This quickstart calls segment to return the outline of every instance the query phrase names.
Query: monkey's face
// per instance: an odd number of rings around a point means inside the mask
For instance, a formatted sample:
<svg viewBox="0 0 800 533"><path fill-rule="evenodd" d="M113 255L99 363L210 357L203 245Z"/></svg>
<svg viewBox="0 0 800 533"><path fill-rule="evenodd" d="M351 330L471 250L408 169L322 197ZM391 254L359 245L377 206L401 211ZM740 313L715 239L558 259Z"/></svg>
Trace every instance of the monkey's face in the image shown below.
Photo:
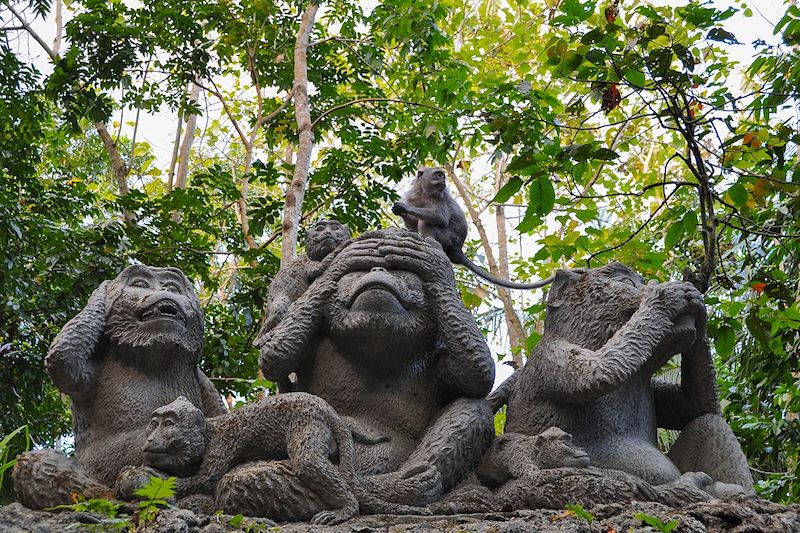
<svg viewBox="0 0 800 533"><path fill-rule="evenodd" d="M110 340L126 358L133 358L134 362L145 364L181 355L195 362L202 352L203 340L203 318L199 303L189 282L180 270L172 268L159 268L136 265L127 268L110 284L107 295L107 333Z"/></svg>
<svg viewBox="0 0 800 533"><path fill-rule="evenodd" d="M444 169L436 167L438 168L425 168L417 172L416 182L418 182L428 196L434 196L442 192L446 186L446 174Z"/></svg>
<svg viewBox="0 0 800 533"><path fill-rule="evenodd" d="M315 261L320 261L333 251L338 245L350 238L350 234L349 230L346 226L335 220L320 220L307 230L306 237L306 251L309 258Z"/></svg>
<svg viewBox="0 0 800 533"><path fill-rule="evenodd" d="M195 473L204 456L209 440L206 421L201 411L182 396L173 402L154 411L151 418L143 452L145 464L169 474L181 477L188 477Z"/></svg>
<svg viewBox="0 0 800 533"><path fill-rule="evenodd" d="M574 445L572 441L572 436L559 428L552 427L544 432L534 437L536 443L534 448L538 448L538 452L534 458L540 469L567 467L587 468L590 463L589 455L582 449Z"/></svg>
<svg viewBox="0 0 800 533"><path fill-rule="evenodd" d="M338 285L338 289L329 302L327 313L327 327L334 342L347 344L347 352L360 354L361 358L385 366L393 363L404 364L410 359L430 350L436 340L436 326L431 304L424 289L423 282L417 274L409 271L394 270L388 271L382 267L376 266L368 270L353 271L344 275Z"/></svg>

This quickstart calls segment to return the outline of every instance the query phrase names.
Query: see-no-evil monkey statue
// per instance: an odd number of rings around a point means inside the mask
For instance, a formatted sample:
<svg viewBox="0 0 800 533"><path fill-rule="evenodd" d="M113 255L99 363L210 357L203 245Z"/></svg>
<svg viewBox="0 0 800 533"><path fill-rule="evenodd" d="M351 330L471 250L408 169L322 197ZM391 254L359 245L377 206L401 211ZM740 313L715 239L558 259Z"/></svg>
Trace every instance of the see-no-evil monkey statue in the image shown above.
<svg viewBox="0 0 800 533"><path fill-rule="evenodd" d="M341 247L327 269L290 308L284 320L256 342L261 354L261 367L268 378L281 379L293 371L297 376L297 388L324 398L353 429L372 438L371 443L356 442L356 467L372 490L385 500L413 505L425 505L438 499L475 466L493 437L493 416L483 397L490 391L494 376L494 362L476 323L463 305L455 286L452 268L445 254L414 233L396 230L369 232Z"/></svg>
<svg viewBox="0 0 800 533"><path fill-rule="evenodd" d="M701 295L691 284L675 282L645 284L640 276L618 262L582 273L559 271L549 294L544 333L525 366L516 376L508 404L506 431L535 435L554 425L572 434L575 444L587 452L593 466L627 472L655 486L673 483L684 475L699 482L702 489L719 496L738 492L752 495L752 480L745 457L734 435L722 417L716 393L715 374L706 334L706 311ZM681 384L670 384L653 377L655 373L674 355L681 353ZM657 428L680 430L680 436L666 455L657 446ZM704 472L709 478L687 473Z"/></svg>

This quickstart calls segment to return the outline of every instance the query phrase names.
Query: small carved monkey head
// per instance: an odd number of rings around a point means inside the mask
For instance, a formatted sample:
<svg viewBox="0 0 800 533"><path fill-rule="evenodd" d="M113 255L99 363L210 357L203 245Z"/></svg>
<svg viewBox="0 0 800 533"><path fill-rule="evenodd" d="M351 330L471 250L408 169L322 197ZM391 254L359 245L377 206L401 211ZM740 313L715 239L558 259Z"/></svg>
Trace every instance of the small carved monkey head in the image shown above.
<svg viewBox="0 0 800 533"><path fill-rule="evenodd" d="M589 466L590 462L589 455L582 449L574 445L572 441L572 435L556 427L551 427L534 437L534 459L539 468L544 469L567 467L573 467L584 468Z"/></svg>
<svg viewBox="0 0 800 533"><path fill-rule="evenodd" d="M425 196L430 197L436 196L446 189L446 173L444 169L439 167L424 167L419 170L413 183L412 188L416 187L422 190Z"/></svg>
<svg viewBox="0 0 800 533"><path fill-rule="evenodd" d="M564 270L558 272L548 294L547 310L544 333L567 340L591 350L596 350L603 346L631 317L639 308L643 294L644 280L640 275L621 263L612 262L604 266L580 272Z"/></svg>
<svg viewBox="0 0 800 533"><path fill-rule="evenodd" d="M107 286L106 307L106 334L120 355L134 364L161 368L168 361L174 361L176 356L194 363L200 358L203 346L203 316L198 299L189 281L179 269L134 265L127 268Z"/></svg>
<svg viewBox="0 0 800 533"><path fill-rule="evenodd" d="M184 397L180 396L174 402L153 411L148 430L143 452L145 464L171 475L186 477L193 475L201 463L210 439L206 420L202 412Z"/></svg>
<svg viewBox="0 0 800 533"><path fill-rule="evenodd" d="M318 221L307 230L305 239L307 256L314 261L320 261L328 255L340 244L350 238L350 232L347 226L335 220L323 220Z"/></svg>

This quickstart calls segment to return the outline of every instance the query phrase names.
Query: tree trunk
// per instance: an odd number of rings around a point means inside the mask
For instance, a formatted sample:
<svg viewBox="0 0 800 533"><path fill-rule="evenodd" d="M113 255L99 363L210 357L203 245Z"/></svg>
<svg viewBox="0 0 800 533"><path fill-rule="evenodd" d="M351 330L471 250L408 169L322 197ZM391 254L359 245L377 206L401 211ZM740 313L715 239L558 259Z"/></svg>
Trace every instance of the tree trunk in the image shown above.
<svg viewBox="0 0 800 533"><path fill-rule="evenodd" d="M478 211L474 207L468 194L466 184L458 177L452 164L446 164L445 168L451 181L455 186L465 205L470 219L477 229L487 260L490 272L496 275L503 276L494 255L485 227L480 219ZM509 342L514 360L517 364L522 364L521 350L514 351L514 347L522 347L527 337L515 311L509 290L501 287L497 287L497 293L502 303L509 337ZM504 277L508 278L508 260L505 231L504 225L501 238L498 227L498 235L500 243L501 258L505 258L506 272ZM505 219L503 215L503 224Z"/></svg>
<svg viewBox="0 0 800 533"><path fill-rule="evenodd" d="M307 184L314 138L311 123L308 93L307 51L310 35L319 6L318 2L312 0L308 5L303 15L296 39L294 55L294 84L293 93L295 104L295 112L298 131L298 145L293 178L286 192L282 231L283 238L282 247L281 267L285 266L296 257L296 246L303 201Z"/></svg>
<svg viewBox="0 0 800 533"><path fill-rule="evenodd" d="M513 307L513 303L508 289L498 287L498 293L503 303L510 344L512 349L512 356L515 363L521 368L523 364L523 352L527 336L521 323ZM509 264L506 225L506 219L503 205L496 205L495 214L498 238L498 273L501 278L509 279ZM498 191L504 184L502 179L504 164L504 160L499 160L497 166L497 172L494 190Z"/></svg>
<svg viewBox="0 0 800 533"><path fill-rule="evenodd" d="M113 173L117 182L118 191L120 196L125 196L129 194L129 189L127 181L128 169L121 157L118 148L103 122L97 122L93 123L109 156ZM133 217L131 213L124 209L123 214L126 223L133 223Z"/></svg>
<svg viewBox="0 0 800 533"><path fill-rule="evenodd" d="M189 159L196 130L197 118L197 114L190 114L186 120L186 124L179 154L174 182L174 187L178 189L182 189L186 187L188 172ZM199 99L200 89L199 85L192 83L189 97L189 101L193 103L197 103Z"/></svg>

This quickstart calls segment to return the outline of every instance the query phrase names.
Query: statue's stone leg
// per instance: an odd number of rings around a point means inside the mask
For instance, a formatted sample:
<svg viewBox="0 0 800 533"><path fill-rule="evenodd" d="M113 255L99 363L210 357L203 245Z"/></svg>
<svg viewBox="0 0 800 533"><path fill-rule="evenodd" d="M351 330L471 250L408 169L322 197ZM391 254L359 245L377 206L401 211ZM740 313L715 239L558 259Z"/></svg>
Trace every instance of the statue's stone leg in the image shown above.
<svg viewBox="0 0 800 533"><path fill-rule="evenodd" d="M39 510L60 505L73 504L75 495L87 498L114 498L112 489L93 478L76 461L53 449L42 449L22 454L18 457L12 474L17 500L28 508Z"/></svg>
<svg viewBox="0 0 800 533"><path fill-rule="evenodd" d="M441 475L442 492L446 493L453 489L463 477L475 467L490 444L494 435L493 415L489 403L482 399L471 399L461 398L450 403L428 429L413 452L400 468L401 471L427 464L433 464Z"/></svg>
<svg viewBox="0 0 800 533"><path fill-rule="evenodd" d="M323 499L304 484L292 467L290 461L258 461L241 465L233 469L218 482L215 492L216 506L232 514L243 514L249 516L267 517L278 522L287 521L303 521L308 520L318 513L330 508Z"/></svg>
<svg viewBox="0 0 800 533"><path fill-rule="evenodd" d="M753 494L753 479L748 467L746 458L737 439L725 420L719 415L707 414L697 418L686 425L677 440L667 454L681 472L703 471L716 481L738 485L744 488L746 494Z"/></svg>
<svg viewBox="0 0 800 533"><path fill-rule="evenodd" d="M322 454L319 450L324 449L332 437L329 431L324 434L317 428L307 427L302 429L288 442L287 451L298 477L314 492L323 496L327 504L325 510L312 517L312 523L327 524L337 524L349 519L358 514L359 510L359 504L352 491L336 467L329 460L326 454Z"/></svg>

